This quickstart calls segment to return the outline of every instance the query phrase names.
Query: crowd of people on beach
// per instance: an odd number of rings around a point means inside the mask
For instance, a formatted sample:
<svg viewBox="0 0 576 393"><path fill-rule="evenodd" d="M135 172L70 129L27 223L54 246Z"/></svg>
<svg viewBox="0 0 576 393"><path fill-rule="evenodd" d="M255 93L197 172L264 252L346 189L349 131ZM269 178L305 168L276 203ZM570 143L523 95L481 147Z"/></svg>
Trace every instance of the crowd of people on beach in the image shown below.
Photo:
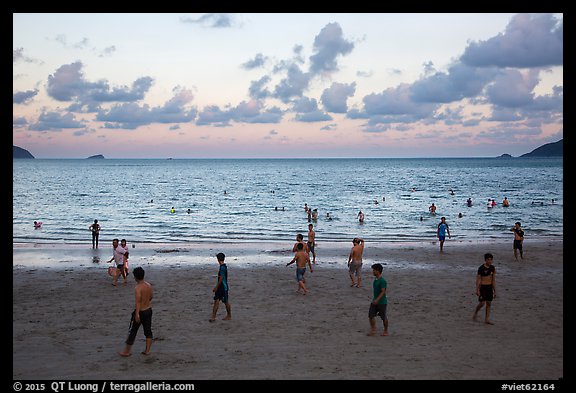
<svg viewBox="0 0 576 393"><path fill-rule="evenodd" d="M151 284L144 280L145 273L143 267L136 267L132 273L136 282L135 290L136 300L131 317L128 337L125 342L125 349L118 354L125 357L131 356L131 349L141 324L146 338L145 350L141 354L149 355L153 338L152 327L152 306L153 288ZM293 257L285 266L296 264L297 293L308 295L309 289L306 285L306 271L312 272L316 262L316 233L313 226L318 219L318 209L309 207L305 202L304 209L309 223L306 243L302 233L296 234L296 243L292 246ZM484 263L477 269L476 294L479 300L471 319L476 320L480 310L485 307L485 324L493 324L490 318L492 300L496 297L496 270L493 264L493 255L487 252L484 256ZM374 279L372 283L373 294L368 311L370 329L367 334L371 336L376 334L376 317L381 317L383 329L381 336L388 336L387 297L387 282L383 275L383 265L375 262L371 267ZM232 320L229 298L228 273L224 254L220 252L215 256L219 265L217 284L212 288L214 304L209 322L214 322L221 302L225 304L226 314L223 320ZM129 253L125 238L119 241L116 237L112 240L113 256L107 263L115 262L108 272L112 278L112 285L116 288L119 277L123 277L123 284L127 284L127 278L129 274ZM355 236L348 256L347 267L352 287L362 288L362 259L366 240ZM523 245L524 232L519 221L509 230L514 232L513 248L515 259L523 258ZM450 228L444 215L436 227L441 253L443 252L446 237L451 238ZM89 228L92 234L92 247L97 249L101 227L96 218ZM366 218L361 209L356 217L361 225ZM433 217L436 213L437 207L433 202L429 207L429 212ZM505 196L501 206L509 206L509 200ZM489 207L496 205L493 199L489 198ZM466 202L468 207L472 207L472 201L470 197ZM326 213L326 219L332 219L330 213ZM176 208L172 207L170 211L174 213Z"/></svg>

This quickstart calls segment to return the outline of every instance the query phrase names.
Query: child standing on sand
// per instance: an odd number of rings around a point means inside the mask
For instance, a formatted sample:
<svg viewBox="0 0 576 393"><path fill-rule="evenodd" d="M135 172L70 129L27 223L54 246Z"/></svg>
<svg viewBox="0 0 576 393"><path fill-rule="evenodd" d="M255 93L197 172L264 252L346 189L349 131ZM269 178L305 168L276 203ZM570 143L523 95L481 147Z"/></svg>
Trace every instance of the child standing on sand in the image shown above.
<svg viewBox="0 0 576 393"><path fill-rule="evenodd" d="M491 302L496 296L495 279L496 271L494 266L492 265L493 261L493 255L487 252L484 256L484 263L478 268L476 282L476 294L478 297L478 304L473 315L473 320L476 321L477 315L481 308L486 304L485 317L485 323L490 325L494 324L490 320Z"/></svg>
<svg viewBox="0 0 576 393"><path fill-rule="evenodd" d="M308 253L304 249L304 243L297 243L296 247L297 251L294 257L290 262L285 265L288 266L296 261L297 266L296 273L296 278L298 282L298 293L302 288L304 296L308 292L305 285L305 280L304 275L306 271L306 264L308 264L310 268L310 272L312 272L312 267Z"/></svg>
<svg viewBox="0 0 576 393"><path fill-rule="evenodd" d="M215 294L212 315L208 322L215 322L216 316L219 306L220 301L224 302L227 313L223 320L231 320L231 306L228 300L228 290L229 290L227 278L227 267L224 262L225 258L225 254L221 252L216 255L219 265L220 265L218 273L218 282L216 286L212 290Z"/></svg>
<svg viewBox="0 0 576 393"><path fill-rule="evenodd" d="M380 336L388 336L388 321L386 313L387 307L387 299L386 295L387 289L387 283L382 275L383 267L380 263L377 263L372 265L373 274L375 278L373 284L373 297L368 313L371 329L368 335L373 337L376 333L376 323L375 318L378 314L383 322L383 331Z"/></svg>

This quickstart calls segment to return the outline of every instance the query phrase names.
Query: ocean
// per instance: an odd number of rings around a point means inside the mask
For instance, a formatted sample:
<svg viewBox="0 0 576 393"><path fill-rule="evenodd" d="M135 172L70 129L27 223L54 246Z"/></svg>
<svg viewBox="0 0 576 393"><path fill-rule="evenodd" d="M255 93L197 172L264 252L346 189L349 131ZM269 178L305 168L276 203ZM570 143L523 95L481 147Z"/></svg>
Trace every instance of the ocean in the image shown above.
<svg viewBox="0 0 576 393"><path fill-rule="evenodd" d="M279 241L293 242L297 233L307 234L309 221L303 205L318 210L318 219L313 222L317 241L348 241L358 236L370 241L387 242L431 241L436 239L436 229L441 216L445 216L453 239L466 241L512 239L509 229L519 220L528 239L563 238L563 158L480 158L358 159L47 159L13 159L13 243L91 243L90 224L97 218L102 228L100 239L101 246L108 247L112 238L126 238L129 243L183 243L206 242ZM359 223L357 216L360 210L365 214L365 223ZM495 199L498 206L487 208L487 199ZM429 207L433 202L437 208L435 217L429 213ZM33 221L43 221L42 228L34 229ZM501 205L505 196L510 202L509 208ZM466 200L472 198L473 205L468 208Z"/></svg>

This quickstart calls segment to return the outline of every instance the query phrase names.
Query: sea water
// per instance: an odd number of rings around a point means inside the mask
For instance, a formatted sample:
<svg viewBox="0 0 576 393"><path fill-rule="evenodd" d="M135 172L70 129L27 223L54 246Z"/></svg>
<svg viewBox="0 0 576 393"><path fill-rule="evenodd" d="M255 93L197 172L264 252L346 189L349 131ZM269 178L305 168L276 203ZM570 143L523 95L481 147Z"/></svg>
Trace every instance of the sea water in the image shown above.
<svg viewBox="0 0 576 393"><path fill-rule="evenodd" d="M102 228L100 242L106 244L113 238L126 238L129 243L272 241L293 241L297 233L307 234L309 221L303 205L318 210L318 219L312 221L318 241L348 241L356 235L370 241L398 242L434 240L440 217L445 216L453 239L472 240L512 239L509 229L519 220L529 239L563 238L563 158L459 158L373 159L48 159L13 159L13 241L19 243L91 243L90 225L97 218ZM487 208L487 199L495 199L498 206ZM357 220L360 209L366 216L363 224ZM437 208L435 216L430 214L429 207L433 202ZM33 221L43 221L42 228L34 229ZM510 207L502 207L504 196L510 201ZM473 205L468 208L466 200L472 198Z"/></svg>

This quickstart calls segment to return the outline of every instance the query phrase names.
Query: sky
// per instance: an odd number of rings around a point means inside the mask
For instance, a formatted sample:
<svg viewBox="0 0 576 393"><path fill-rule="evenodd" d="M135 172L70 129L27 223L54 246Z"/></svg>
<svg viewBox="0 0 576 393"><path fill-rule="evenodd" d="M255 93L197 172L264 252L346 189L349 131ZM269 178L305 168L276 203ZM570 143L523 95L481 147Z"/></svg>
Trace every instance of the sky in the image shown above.
<svg viewBox="0 0 576 393"><path fill-rule="evenodd" d="M100 153L107 158L322 158L335 157L492 157L507 153L517 157L538 147L563 138L563 14L425 13L331 13L178 14L14 13L13 18L13 144L26 149L37 158L83 158Z"/></svg>

